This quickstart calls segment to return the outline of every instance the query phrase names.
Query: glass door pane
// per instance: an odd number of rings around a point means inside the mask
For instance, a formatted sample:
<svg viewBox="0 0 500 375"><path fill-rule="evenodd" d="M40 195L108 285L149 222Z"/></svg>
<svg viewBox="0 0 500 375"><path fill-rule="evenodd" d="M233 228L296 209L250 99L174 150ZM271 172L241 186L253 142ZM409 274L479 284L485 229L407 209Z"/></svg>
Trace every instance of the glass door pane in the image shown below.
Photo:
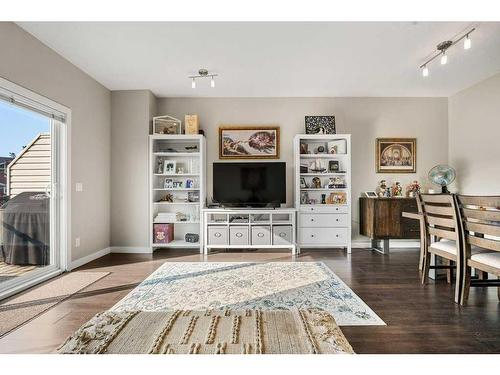
<svg viewBox="0 0 500 375"><path fill-rule="evenodd" d="M43 274L43 270L55 266L57 261L51 242L54 233L51 225L54 209L51 197L53 183L53 142L54 124L52 120L29 110L4 102L0 102L0 264L0 291L34 276Z"/></svg>

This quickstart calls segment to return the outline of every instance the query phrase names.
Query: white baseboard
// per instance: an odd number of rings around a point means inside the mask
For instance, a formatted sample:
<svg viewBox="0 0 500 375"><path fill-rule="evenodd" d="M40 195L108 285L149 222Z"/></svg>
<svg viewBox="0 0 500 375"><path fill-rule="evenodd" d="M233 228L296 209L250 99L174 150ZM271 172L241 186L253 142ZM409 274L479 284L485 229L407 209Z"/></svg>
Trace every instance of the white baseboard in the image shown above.
<svg viewBox="0 0 500 375"><path fill-rule="evenodd" d="M111 246L106 248L98 251L92 254L83 257L71 262L70 267L70 271L81 266L101 257L110 253L111 251Z"/></svg>
<svg viewBox="0 0 500 375"><path fill-rule="evenodd" d="M390 240L390 247L399 248L420 248L420 243L419 241L411 240ZM369 240L352 240L351 244L352 248L362 248L371 249L371 241Z"/></svg>
<svg viewBox="0 0 500 375"><path fill-rule="evenodd" d="M151 248L147 247L136 247L118 246L114 246L109 249L111 249L111 253L152 253Z"/></svg>

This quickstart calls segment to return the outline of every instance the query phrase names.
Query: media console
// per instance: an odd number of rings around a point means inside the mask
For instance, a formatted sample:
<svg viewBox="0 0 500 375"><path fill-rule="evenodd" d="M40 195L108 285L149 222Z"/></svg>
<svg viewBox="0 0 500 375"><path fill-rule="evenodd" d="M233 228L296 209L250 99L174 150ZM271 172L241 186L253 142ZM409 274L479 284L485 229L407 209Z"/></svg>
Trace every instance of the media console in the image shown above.
<svg viewBox="0 0 500 375"><path fill-rule="evenodd" d="M203 215L204 238L203 251L207 255L211 249L275 249L282 248L291 250L292 255L296 255L296 209L292 208L260 209L230 208L202 209Z"/></svg>

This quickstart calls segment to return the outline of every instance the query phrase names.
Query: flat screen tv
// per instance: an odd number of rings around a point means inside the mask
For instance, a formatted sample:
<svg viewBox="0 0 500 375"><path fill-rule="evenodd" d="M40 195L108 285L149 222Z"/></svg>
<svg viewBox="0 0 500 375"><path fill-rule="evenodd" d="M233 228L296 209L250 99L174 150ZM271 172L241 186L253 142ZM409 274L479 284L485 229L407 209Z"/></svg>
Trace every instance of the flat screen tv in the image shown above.
<svg viewBox="0 0 500 375"><path fill-rule="evenodd" d="M245 207L279 207L281 203L286 203L286 163L282 162L242 162L238 163L213 163L213 197L214 201L224 206Z"/></svg>

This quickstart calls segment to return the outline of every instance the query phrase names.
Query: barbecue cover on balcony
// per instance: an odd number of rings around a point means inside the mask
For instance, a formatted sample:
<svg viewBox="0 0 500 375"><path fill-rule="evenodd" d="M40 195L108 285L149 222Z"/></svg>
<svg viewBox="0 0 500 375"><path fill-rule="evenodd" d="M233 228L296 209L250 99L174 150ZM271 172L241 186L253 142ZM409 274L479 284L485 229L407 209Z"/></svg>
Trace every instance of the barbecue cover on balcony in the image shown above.
<svg viewBox="0 0 500 375"><path fill-rule="evenodd" d="M50 261L49 257L50 253L50 200L44 193L36 192L24 192L14 197L2 206L0 221L3 227L2 234L2 242L1 257L5 263L19 265L48 265Z"/></svg>

